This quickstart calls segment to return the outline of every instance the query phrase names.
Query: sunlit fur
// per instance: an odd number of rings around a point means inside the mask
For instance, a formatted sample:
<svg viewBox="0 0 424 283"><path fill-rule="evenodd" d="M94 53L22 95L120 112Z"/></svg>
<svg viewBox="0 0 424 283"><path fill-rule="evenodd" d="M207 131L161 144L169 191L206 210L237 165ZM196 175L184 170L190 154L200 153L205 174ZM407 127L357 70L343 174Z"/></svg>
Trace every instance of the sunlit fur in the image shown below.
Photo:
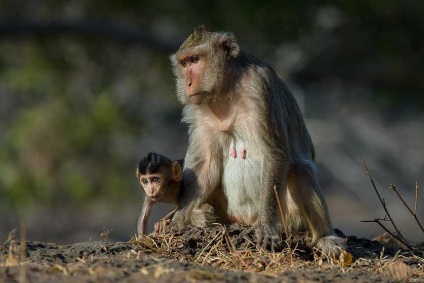
<svg viewBox="0 0 424 283"><path fill-rule="evenodd" d="M216 98L216 96L226 91L222 88L227 85L222 83L228 75L228 67L227 67L229 59L236 57L239 51L239 47L236 43L235 38L231 33L213 33L208 31L203 28L199 28L183 43L177 53L170 56L173 68L173 71L177 79L176 82L177 96L183 104L188 104L189 102L185 92L185 81L181 67L179 64L179 59L185 55L190 54L196 54L200 55L201 59L207 61L208 67L202 74L203 79L202 89L198 90L206 93L204 100L204 102L212 100Z"/></svg>
<svg viewBox="0 0 424 283"><path fill-rule="evenodd" d="M155 186L155 188L161 196L160 198L155 200L149 197L146 190L144 196L144 201L137 225L137 231L139 235L146 234L147 232L147 222L151 212L152 207L156 202L169 203L178 205L181 194L184 190L182 179L181 181L182 161L173 161L162 155L150 151L147 156L141 159L136 169L136 176L140 184L143 188L142 178L150 174L158 174L162 179L161 183ZM206 204L198 208L195 208L189 219L190 223L198 227L205 227L217 221L214 212L214 208ZM173 217L175 210L173 210L160 220L164 223ZM164 224L160 227L164 228Z"/></svg>
<svg viewBox="0 0 424 283"><path fill-rule="evenodd" d="M316 178L315 157L314 147L297 104L293 96L271 66L251 55L239 50L233 34L220 32L209 32L202 28L195 31L183 44L178 52L170 57L176 78L177 96L184 106L183 113L183 121L189 125L189 145L185 159L184 176L185 189L174 219L177 224L189 223L190 212L203 203L211 203L223 222L230 220L254 225L258 241L262 243L275 242L283 230L273 188L276 185L290 231L295 231L303 226L308 228L312 236L312 244L318 247L330 248L342 245L342 240L333 235L326 205ZM184 91L185 78L178 61L179 56L199 55L199 51L207 62L202 79L203 89L208 92L208 97L199 105L192 104ZM237 152L242 148L246 148L246 159L230 157L229 151L235 145Z"/></svg>

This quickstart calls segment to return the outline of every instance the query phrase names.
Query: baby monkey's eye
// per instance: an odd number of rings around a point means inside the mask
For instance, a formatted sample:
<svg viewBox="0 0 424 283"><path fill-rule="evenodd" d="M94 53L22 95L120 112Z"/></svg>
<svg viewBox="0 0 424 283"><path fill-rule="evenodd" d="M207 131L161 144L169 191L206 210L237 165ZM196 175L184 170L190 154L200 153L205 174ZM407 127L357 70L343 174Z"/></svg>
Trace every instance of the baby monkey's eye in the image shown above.
<svg viewBox="0 0 424 283"><path fill-rule="evenodd" d="M142 182L143 184L147 184L148 182L148 180L144 178L143 177Z"/></svg>
<svg viewBox="0 0 424 283"><path fill-rule="evenodd" d="M154 177L152 180L153 182L158 183L160 182L160 178L158 177Z"/></svg>
<svg viewBox="0 0 424 283"><path fill-rule="evenodd" d="M193 56L191 56L190 59L190 63L195 64L196 62L197 64L199 60L199 56L195 55Z"/></svg>

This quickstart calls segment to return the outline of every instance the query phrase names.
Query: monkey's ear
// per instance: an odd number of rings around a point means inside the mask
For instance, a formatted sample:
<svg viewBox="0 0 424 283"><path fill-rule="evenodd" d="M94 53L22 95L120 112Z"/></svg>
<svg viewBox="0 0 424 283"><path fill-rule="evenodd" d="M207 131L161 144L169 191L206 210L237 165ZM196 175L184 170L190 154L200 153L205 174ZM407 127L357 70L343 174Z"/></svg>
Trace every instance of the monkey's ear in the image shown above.
<svg viewBox="0 0 424 283"><path fill-rule="evenodd" d="M224 33L219 40L219 42L222 47L226 52L228 57L232 58L237 56L240 50L235 37L232 33Z"/></svg>
<svg viewBox="0 0 424 283"><path fill-rule="evenodd" d="M139 169L140 168L136 167L135 174L138 180L140 179L140 174Z"/></svg>
<svg viewBox="0 0 424 283"><path fill-rule="evenodd" d="M179 182L181 182L183 177L183 172L182 168L178 162L179 161L174 161L172 164L173 177L174 181Z"/></svg>
<svg viewBox="0 0 424 283"><path fill-rule="evenodd" d="M208 29L203 25L201 25L199 26L193 30L193 33L202 34L208 32Z"/></svg>

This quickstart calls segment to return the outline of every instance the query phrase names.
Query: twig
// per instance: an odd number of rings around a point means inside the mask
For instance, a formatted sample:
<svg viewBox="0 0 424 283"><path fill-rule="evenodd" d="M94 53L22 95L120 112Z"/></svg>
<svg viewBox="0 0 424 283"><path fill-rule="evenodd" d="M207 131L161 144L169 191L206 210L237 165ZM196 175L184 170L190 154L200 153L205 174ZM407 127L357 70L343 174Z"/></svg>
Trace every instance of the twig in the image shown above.
<svg viewBox="0 0 424 283"><path fill-rule="evenodd" d="M370 220L362 220L361 222L365 223L369 223L371 222L376 223L390 235L394 238L398 240L404 244L406 245L399 237L395 235L380 222L381 221L390 221L387 218L383 219L376 218L378 219Z"/></svg>
<svg viewBox="0 0 424 283"><path fill-rule="evenodd" d="M26 239L27 226L22 221L21 226L21 232L20 230L21 238L20 248L19 265L19 282L26 282L26 268L23 266L22 265L23 262L25 262L26 256L26 250L27 246L26 242L27 238Z"/></svg>
<svg viewBox="0 0 424 283"><path fill-rule="evenodd" d="M273 186L275 187L273 187L277 202L280 214L281 219L285 234L287 240L289 237L288 231L285 219L285 215L282 208L279 196L277 192L276 185Z"/></svg>
<svg viewBox="0 0 424 283"><path fill-rule="evenodd" d="M416 215L417 209L418 192L419 187L418 185L418 181L416 181L415 191L415 195L414 208L414 215Z"/></svg>
<svg viewBox="0 0 424 283"><path fill-rule="evenodd" d="M388 218L392 224L397 234L397 237L394 237L397 239L410 249L412 249L412 247L408 244L406 239L404 238L395 224L387 208L384 200L380 195L372 177L372 176L369 171L365 161L363 161L366 172L379 199L379 200L383 207ZM377 222L380 226L381 226L381 223Z"/></svg>
<svg viewBox="0 0 424 283"><path fill-rule="evenodd" d="M194 262L196 263L202 255L207 248L219 237L223 235L224 231L224 227L223 230L218 232L216 236L204 247L195 259Z"/></svg>
<svg viewBox="0 0 424 283"><path fill-rule="evenodd" d="M227 229L225 229L224 236L224 238L228 247L228 249L234 253L235 253L238 258L240 262L244 267L244 268L248 268L248 266L241 256L239 252L237 250L232 242L228 233Z"/></svg>
<svg viewBox="0 0 424 283"><path fill-rule="evenodd" d="M288 227L287 229L285 214L284 214L279 195L278 196L276 185L274 185L274 192L276 196L278 206L282 223L284 230L286 238L285 242L286 242L288 249L288 253L290 253L290 266L292 266L292 253L297 249L295 248L292 252L290 240L290 236L288 233ZM297 248L297 243L296 246Z"/></svg>
<svg viewBox="0 0 424 283"><path fill-rule="evenodd" d="M398 191L395 185L391 185L390 188L392 190L393 190L411 214L419 226L423 233L424 233L424 229L416 215L416 211L417 193L417 189L416 191L415 208L415 212L412 211L412 210L404 200L403 198Z"/></svg>
<svg viewBox="0 0 424 283"><path fill-rule="evenodd" d="M21 230L20 232L21 236L21 240L20 249L21 247L20 253L21 251L20 257L20 261L23 262L26 260L26 251L27 245L26 240L27 240L26 236L27 228L26 224L22 222L21 225Z"/></svg>

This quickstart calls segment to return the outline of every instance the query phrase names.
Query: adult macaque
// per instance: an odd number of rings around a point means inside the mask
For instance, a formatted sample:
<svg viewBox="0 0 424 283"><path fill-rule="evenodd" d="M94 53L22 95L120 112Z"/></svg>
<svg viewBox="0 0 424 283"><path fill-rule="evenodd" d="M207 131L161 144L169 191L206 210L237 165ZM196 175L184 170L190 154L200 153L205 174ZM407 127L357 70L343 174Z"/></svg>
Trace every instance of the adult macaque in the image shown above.
<svg viewBox="0 0 424 283"><path fill-rule="evenodd" d="M280 238L284 228L280 219L276 197L273 188L277 188L279 197L283 205L283 214L289 231L295 231L302 226L308 228L312 236L312 245L324 251L334 251L344 244L342 240L333 234L326 204L316 177L315 154L313 145L297 103L291 93L272 67L250 54L241 51L233 34L225 32L211 32L200 26L185 41L176 53L170 57L176 79L177 96L184 106L183 121L189 125L189 147L185 158L184 177L184 191L181 196L173 221L178 225L190 223L190 216L193 210L205 203L216 203L215 211L224 214L220 218L253 225L257 242L262 245L275 244Z"/></svg>
<svg viewBox="0 0 424 283"><path fill-rule="evenodd" d="M153 205L157 202L170 203L178 205L180 196L183 190L183 181L182 160L176 161L172 161L165 157L159 154L151 152L144 158L140 161L136 169L136 175L145 193L144 202L137 226L137 231L139 235L147 233L147 222ZM195 209L190 217L191 223L199 227L203 227L214 222L215 218L213 212L213 208L206 204L197 209ZM162 232L166 226L170 221L176 210L175 208L163 218L156 222L154 232Z"/></svg>

